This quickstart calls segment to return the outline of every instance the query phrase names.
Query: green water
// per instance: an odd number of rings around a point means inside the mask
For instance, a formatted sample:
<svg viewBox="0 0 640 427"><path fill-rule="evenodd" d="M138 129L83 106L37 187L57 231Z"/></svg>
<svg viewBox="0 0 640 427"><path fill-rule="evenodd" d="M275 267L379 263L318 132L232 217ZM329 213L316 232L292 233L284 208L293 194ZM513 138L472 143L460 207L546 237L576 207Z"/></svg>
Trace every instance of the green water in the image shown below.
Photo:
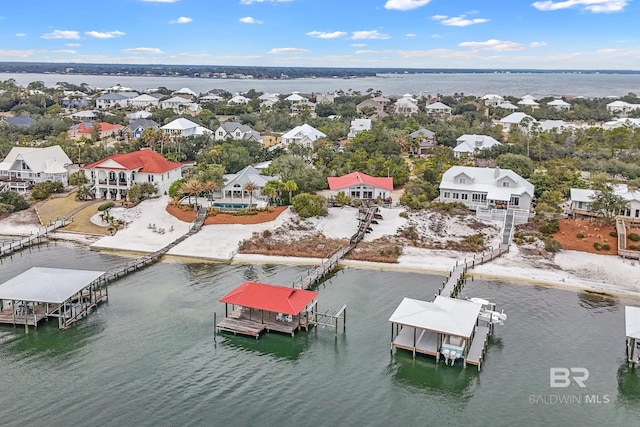
<svg viewBox="0 0 640 427"><path fill-rule="evenodd" d="M372 426L396 424L406 426L451 425L637 425L640 421L640 369L630 371L624 362L624 303L639 303L541 287L478 281L468 283L463 294L494 300L509 314L506 324L495 329L481 373L475 368L448 367L422 356L414 361L408 352L390 353L391 328L387 320L403 296L431 300L443 277L353 269L342 270L320 287L320 308L336 308L347 303L347 334L323 328L294 337L272 334L256 339L213 334L214 311L221 320L225 307L217 300L246 279L288 285L308 268L293 266L240 266L163 262L115 282L109 289L110 300L89 317L68 330L60 332L53 323L24 334L24 328L0 327L0 424L5 425L181 425L246 426L251 425ZM53 244L1 261L0 283L33 266L96 269L107 269L123 262L123 258ZM590 373L586 390L573 385L564 389L549 388L550 367L586 367ZM569 404L532 402L532 395L549 400L550 395L570 396L575 402ZM608 403L585 403L585 394L608 399Z"/></svg>

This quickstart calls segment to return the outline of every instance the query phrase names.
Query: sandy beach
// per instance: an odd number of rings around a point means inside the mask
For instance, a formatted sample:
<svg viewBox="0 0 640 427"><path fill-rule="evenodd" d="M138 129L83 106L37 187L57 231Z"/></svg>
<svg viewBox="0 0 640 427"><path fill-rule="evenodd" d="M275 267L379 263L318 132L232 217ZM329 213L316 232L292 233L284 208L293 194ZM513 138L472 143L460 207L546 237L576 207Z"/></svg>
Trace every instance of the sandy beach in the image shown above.
<svg viewBox="0 0 640 427"><path fill-rule="evenodd" d="M512 245L510 251L499 258L485 264L476 266L470 273L477 278L515 282L640 297L640 263L614 256L562 250L551 259L540 256L523 255L516 245ZM144 202L131 209L113 208L110 213L127 224L113 236L97 237L58 232L52 234L52 238L72 241L87 245L90 249L120 252L145 253L156 251L187 232L191 225L175 218L165 210L170 198L166 196ZM287 209L274 221L252 225L208 225L169 251L170 256L224 262L273 264L286 263L312 265L323 261L317 258L278 257L237 253L239 242L265 230L273 230L290 221L297 221L297 216ZM456 261L473 258L474 254L447 250L430 250L407 246L395 264L376 263L345 260L342 265L359 268L419 272L445 275L454 268ZM356 231L358 222L356 208L330 208L329 216L306 220L305 224L331 238L348 238ZM399 207L381 209L383 219L372 226L373 231L365 236L365 241L372 241L387 235L393 235L409 221L399 214L405 210ZM0 221L0 235L24 235L39 230L37 222L14 215ZM444 225L448 232L454 234L466 225L452 221ZM491 244L497 246L500 233L493 233ZM94 223L99 224L100 218L91 218ZM422 232L429 227L422 227Z"/></svg>

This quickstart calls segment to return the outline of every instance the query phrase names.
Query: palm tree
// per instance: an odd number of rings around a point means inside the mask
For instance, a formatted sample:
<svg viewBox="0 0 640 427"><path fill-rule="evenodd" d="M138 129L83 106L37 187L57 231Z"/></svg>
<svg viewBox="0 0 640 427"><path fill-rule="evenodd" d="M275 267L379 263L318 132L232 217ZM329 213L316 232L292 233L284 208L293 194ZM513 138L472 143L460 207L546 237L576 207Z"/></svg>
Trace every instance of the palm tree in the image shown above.
<svg viewBox="0 0 640 427"><path fill-rule="evenodd" d="M202 190L208 194L210 200L214 199L213 198L213 192L214 192L218 189L218 185L215 181L211 180L208 180L202 184Z"/></svg>
<svg viewBox="0 0 640 427"><path fill-rule="evenodd" d="M248 182L244 184L243 189L244 191L248 191L250 195L250 199L249 208L253 207L252 206L253 193L254 191L259 189L258 185L251 181L248 181Z"/></svg>
<svg viewBox="0 0 640 427"><path fill-rule="evenodd" d="M274 200L277 195L279 190L280 182L276 180L271 180L266 183L262 190L262 194L268 197L269 203L270 204L275 204Z"/></svg>
<svg viewBox="0 0 640 427"><path fill-rule="evenodd" d="M291 203L292 195L293 192L298 190L298 187L296 182L292 180L289 180L283 183L283 189L289 192L289 203Z"/></svg>
<svg viewBox="0 0 640 427"><path fill-rule="evenodd" d="M188 202L190 206L191 204L190 200L192 195L196 195L202 191L202 184L199 180L195 179L191 179L183 183L180 188L179 193L183 194L188 196Z"/></svg>

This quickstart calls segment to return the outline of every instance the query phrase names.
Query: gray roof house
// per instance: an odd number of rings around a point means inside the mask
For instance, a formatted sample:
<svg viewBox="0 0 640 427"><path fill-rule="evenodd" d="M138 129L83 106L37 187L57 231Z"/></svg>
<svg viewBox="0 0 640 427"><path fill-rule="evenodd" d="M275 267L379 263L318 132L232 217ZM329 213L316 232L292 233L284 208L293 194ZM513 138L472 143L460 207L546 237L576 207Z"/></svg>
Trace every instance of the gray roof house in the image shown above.
<svg viewBox="0 0 640 427"><path fill-rule="evenodd" d="M485 168L465 166L453 166L444 173L439 187L440 191L439 200L443 202L459 202L474 210L481 208L498 209L516 209L529 212L534 195L534 186L515 172L507 169L493 168Z"/></svg>
<svg viewBox="0 0 640 427"><path fill-rule="evenodd" d="M127 139L139 139L143 132L148 128L158 129L161 126L153 120L147 119L136 119L129 122L129 124L122 129L123 136Z"/></svg>
<svg viewBox="0 0 640 427"><path fill-rule="evenodd" d="M260 171L252 166L248 166L235 174L226 174L223 176L224 184L220 191L222 194L222 199L218 199L218 202L224 201L245 202L249 202L250 199L261 207L266 206L266 201L261 192L267 182L277 179L277 177L261 175ZM248 182L254 183L257 188L252 195L244 189Z"/></svg>
<svg viewBox="0 0 640 427"><path fill-rule="evenodd" d="M238 140L252 140L258 142L262 142L262 135L248 126L237 122L224 122L214 131L214 139L217 141L229 139Z"/></svg>

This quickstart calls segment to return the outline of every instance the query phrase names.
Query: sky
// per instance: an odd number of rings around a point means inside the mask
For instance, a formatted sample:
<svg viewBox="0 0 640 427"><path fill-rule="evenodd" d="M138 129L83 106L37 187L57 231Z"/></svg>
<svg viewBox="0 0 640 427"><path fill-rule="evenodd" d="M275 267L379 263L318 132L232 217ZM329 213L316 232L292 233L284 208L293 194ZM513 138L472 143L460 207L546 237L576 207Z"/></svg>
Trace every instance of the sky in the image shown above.
<svg viewBox="0 0 640 427"><path fill-rule="evenodd" d="M311 67L476 68L536 69L599 69L640 70L640 0L255 0L112 0L108 1L76 0L11 0L0 9L0 61L147 64L284 66Z"/></svg>

